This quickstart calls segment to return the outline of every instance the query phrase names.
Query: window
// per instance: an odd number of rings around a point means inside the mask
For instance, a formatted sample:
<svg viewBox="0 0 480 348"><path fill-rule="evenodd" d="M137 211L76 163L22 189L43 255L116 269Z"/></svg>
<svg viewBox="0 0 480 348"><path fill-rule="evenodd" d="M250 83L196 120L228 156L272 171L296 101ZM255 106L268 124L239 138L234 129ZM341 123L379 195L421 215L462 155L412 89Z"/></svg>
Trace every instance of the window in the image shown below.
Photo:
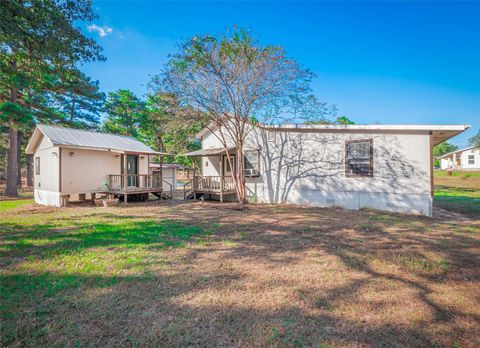
<svg viewBox="0 0 480 348"><path fill-rule="evenodd" d="M228 160L228 159L227 155L223 155L223 175L231 175L231 164ZM232 154L233 155L230 155L231 162L233 163L234 173L236 172L236 156Z"/></svg>
<svg viewBox="0 0 480 348"><path fill-rule="evenodd" d="M267 133L267 140L270 142L275 142L276 136L276 132L273 130L268 130Z"/></svg>
<svg viewBox="0 0 480 348"><path fill-rule="evenodd" d="M468 155L468 164L472 164L471 165L475 164L475 160L474 155Z"/></svg>
<svg viewBox="0 0 480 348"><path fill-rule="evenodd" d="M246 150L244 156L244 166L245 176L248 177L257 177L260 175L259 172L260 166L259 168L260 163L259 158L259 151L257 150Z"/></svg>
<svg viewBox="0 0 480 348"><path fill-rule="evenodd" d="M40 175L40 157L35 157L35 171L36 175Z"/></svg>
<svg viewBox="0 0 480 348"><path fill-rule="evenodd" d="M373 142L370 138L369 140L363 140L347 141L345 145L346 145L345 154L345 175L348 177L373 177Z"/></svg>

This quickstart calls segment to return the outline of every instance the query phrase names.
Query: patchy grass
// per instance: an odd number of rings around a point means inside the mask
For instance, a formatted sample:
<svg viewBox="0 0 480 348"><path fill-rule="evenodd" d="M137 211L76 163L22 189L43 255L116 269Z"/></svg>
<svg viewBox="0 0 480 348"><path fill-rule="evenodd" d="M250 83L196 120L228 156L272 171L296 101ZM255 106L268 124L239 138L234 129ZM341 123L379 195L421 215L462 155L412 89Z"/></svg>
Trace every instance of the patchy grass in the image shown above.
<svg viewBox="0 0 480 348"><path fill-rule="evenodd" d="M435 170L434 174L435 184L441 187L452 187L468 189L480 190L480 171L456 171L452 172L452 176L449 176L446 171Z"/></svg>
<svg viewBox="0 0 480 348"><path fill-rule="evenodd" d="M437 206L447 210L461 213L476 219L480 219L480 172L453 172L451 177L444 171L435 171L435 186L434 201Z"/></svg>
<svg viewBox="0 0 480 348"><path fill-rule="evenodd" d="M456 211L474 218L480 218L480 190L441 186L437 186L434 198L435 202L438 206L451 211Z"/></svg>
<svg viewBox="0 0 480 348"><path fill-rule="evenodd" d="M480 276L480 224L478 220L450 221L367 211L353 211L286 206L250 205L242 211L232 204L172 203L132 204L127 207L96 208L84 205L59 209L25 204L3 211L0 218L0 279L1 345L6 346L273 346L480 346L480 300L478 296Z"/></svg>

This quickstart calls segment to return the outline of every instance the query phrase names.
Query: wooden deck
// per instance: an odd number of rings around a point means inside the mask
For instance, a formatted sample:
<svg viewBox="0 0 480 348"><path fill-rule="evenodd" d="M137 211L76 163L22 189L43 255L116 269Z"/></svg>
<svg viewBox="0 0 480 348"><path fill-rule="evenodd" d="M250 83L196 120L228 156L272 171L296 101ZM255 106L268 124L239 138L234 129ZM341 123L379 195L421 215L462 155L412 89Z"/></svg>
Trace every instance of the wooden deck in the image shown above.
<svg viewBox="0 0 480 348"><path fill-rule="evenodd" d="M223 195L232 194L236 194L236 189L235 184L231 176L196 176L184 185L184 198L188 198L188 197L193 195L195 199L197 195L212 194L219 195L221 201L223 201Z"/></svg>
<svg viewBox="0 0 480 348"><path fill-rule="evenodd" d="M172 192L173 188L171 184L162 179L160 174L113 174L108 176L107 192L111 194L122 195L127 194L138 194L153 193Z"/></svg>

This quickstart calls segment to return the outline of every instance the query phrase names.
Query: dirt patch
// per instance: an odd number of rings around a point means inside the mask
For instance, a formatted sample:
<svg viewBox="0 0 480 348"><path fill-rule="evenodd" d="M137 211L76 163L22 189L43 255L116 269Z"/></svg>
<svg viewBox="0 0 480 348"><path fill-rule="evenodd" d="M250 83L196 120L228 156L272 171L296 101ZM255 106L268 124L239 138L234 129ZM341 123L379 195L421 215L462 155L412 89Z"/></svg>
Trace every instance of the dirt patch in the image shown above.
<svg viewBox="0 0 480 348"><path fill-rule="evenodd" d="M280 205L251 205L239 210L236 204L169 202L157 202L109 208L71 207L54 212L45 207L45 220L51 220L54 213L62 224L70 222L87 234L88 244L78 244L78 234L62 236L62 229L37 237L31 226L22 228L14 216L10 216L8 233L1 234L5 242L20 234L26 248L4 253L8 266L2 273L2 281L7 287L9 310L6 314L7 325L2 326L4 343L9 345L152 346L478 346L480 342L480 259L480 221L464 220L440 211L432 218L366 211L353 211ZM141 221L157 221L166 235L173 229L189 231L194 227L202 230L200 234L192 233L184 245L160 249L148 240L156 238L157 229ZM104 231L105 220L118 225L118 230ZM32 296L17 296L26 288L36 286ZM15 214L28 213L32 208L22 207ZM105 259L109 262L104 268L94 268ZM45 255L42 259L32 258L39 250ZM91 228L81 221L98 221ZM39 284L49 284L43 293ZM54 284L66 284L59 291ZM38 220L42 208L34 212ZM49 273L41 271L44 264ZM46 221L37 221L38 227Z"/></svg>

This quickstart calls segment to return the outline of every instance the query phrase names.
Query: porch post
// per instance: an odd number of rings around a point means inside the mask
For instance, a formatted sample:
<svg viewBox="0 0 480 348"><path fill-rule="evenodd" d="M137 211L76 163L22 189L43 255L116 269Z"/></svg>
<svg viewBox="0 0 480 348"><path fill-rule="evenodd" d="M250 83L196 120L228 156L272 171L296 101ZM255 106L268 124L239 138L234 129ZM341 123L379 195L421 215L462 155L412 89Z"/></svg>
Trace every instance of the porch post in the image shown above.
<svg viewBox="0 0 480 348"><path fill-rule="evenodd" d="M223 199L224 183L224 174L223 169L222 156L220 156L220 203L223 203Z"/></svg>
<svg viewBox="0 0 480 348"><path fill-rule="evenodd" d="M192 158L192 162L193 176L193 186L194 200L196 200L196 178L195 171L196 173L195 162L195 158Z"/></svg>
<svg viewBox="0 0 480 348"><path fill-rule="evenodd" d="M128 184L128 173L127 158L127 154L123 154L124 158L124 201L125 207L127 204L128 196L127 192Z"/></svg>
<svg viewBox="0 0 480 348"><path fill-rule="evenodd" d="M162 193L163 191L163 172L164 156L162 155L160 155L160 186L162 189Z"/></svg>

